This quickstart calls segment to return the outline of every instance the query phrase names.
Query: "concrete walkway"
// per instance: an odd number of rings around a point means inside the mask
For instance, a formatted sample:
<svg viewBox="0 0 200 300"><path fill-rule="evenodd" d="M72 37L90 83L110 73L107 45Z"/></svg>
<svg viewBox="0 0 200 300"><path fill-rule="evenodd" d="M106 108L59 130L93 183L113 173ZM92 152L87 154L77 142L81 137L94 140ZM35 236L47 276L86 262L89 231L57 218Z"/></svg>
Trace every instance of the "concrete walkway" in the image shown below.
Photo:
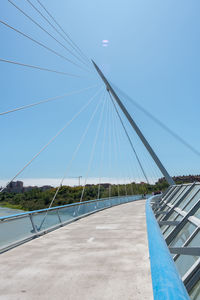
<svg viewBox="0 0 200 300"><path fill-rule="evenodd" d="M59 299L76 300L126 300L153 299L150 273L150 269L145 216L145 201L141 200L131 203L125 204L102 211L77 221L66 226L11 250L5 253L0 256L0 299L7 300L21 300L25 299L34 300Z"/></svg>

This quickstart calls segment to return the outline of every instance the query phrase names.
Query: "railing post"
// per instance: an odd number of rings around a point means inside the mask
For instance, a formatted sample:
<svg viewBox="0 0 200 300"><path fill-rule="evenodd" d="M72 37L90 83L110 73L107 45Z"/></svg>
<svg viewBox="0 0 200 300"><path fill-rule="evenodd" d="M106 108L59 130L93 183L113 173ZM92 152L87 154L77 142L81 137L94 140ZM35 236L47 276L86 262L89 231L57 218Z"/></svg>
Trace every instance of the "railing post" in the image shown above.
<svg viewBox="0 0 200 300"><path fill-rule="evenodd" d="M33 233L34 231L37 235L38 232L37 227L34 223L32 215L33 214L29 214L29 216L33 229Z"/></svg>
<svg viewBox="0 0 200 300"><path fill-rule="evenodd" d="M96 202L96 210L98 210L98 203L99 199L97 199Z"/></svg>
<svg viewBox="0 0 200 300"><path fill-rule="evenodd" d="M59 210L57 208L57 212L58 218L61 224L62 224L62 221L60 217Z"/></svg>

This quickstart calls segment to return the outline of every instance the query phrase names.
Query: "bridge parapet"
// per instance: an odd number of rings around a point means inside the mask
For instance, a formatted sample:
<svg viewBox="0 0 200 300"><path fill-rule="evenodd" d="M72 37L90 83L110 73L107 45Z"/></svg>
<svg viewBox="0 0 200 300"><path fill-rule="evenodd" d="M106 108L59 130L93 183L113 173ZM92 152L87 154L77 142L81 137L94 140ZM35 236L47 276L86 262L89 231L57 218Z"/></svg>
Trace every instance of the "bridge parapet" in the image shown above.
<svg viewBox="0 0 200 300"><path fill-rule="evenodd" d="M3 217L0 217L0 253L4 252L12 248L30 240L45 234L51 231L61 227L79 219L101 210L112 207L118 205L142 199L142 195L130 195L132 196L115 197L105 198L88 201L80 202L72 204L61 206L44 209L22 213Z"/></svg>
<svg viewBox="0 0 200 300"><path fill-rule="evenodd" d="M199 287L200 283L200 183L194 184L187 184L171 186L164 195L151 198L147 200L146 207L147 226L148 232L149 248L151 264L151 271L154 295L154 299L191 299L200 299L200 291Z"/></svg>

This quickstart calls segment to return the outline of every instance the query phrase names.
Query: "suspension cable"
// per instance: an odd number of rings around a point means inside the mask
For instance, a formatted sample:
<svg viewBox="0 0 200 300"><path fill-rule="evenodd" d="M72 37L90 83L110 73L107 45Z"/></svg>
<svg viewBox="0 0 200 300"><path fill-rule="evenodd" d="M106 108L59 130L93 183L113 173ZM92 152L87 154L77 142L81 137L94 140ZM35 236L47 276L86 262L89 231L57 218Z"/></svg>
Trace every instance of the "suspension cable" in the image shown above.
<svg viewBox="0 0 200 300"><path fill-rule="evenodd" d="M129 162L127 167L126 168L126 175L128 170L129 170L129 174L132 174L132 170L135 170L136 176L140 181L144 181L144 176L136 158L136 155L134 158L133 155L132 148L130 147L126 157ZM121 123L120 122L120 127L119 134L120 138L124 138L126 139L127 137L125 133L124 129L121 125ZM118 115L116 113L116 117L119 121ZM133 159L133 158L136 159L136 164L135 161ZM128 178L131 183L129 176L128 177ZM126 186L125 188L125 193L126 191ZM134 176L130 176L133 177L134 179ZM142 162L141 164L143 165ZM129 159L128 157L129 155ZM141 161L141 158L140 159Z"/></svg>
<svg viewBox="0 0 200 300"><path fill-rule="evenodd" d="M92 122L94 118L101 103L100 101L95 108L91 116L86 128L85 129L81 137L80 141L75 150L73 153L72 157L70 161L67 166L66 170L62 178L61 179L60 183L55 192L51 202L48 208L49 209L51 208L62 186L63 182L67 175L72 164L72 163L76 157L77 154L88 132ZM48 212L49 211L47 211L43 219L39 228L41 228L47 216Z"/></svg>
<svg viewBox="0 0 200 300"><path fill-rule="evenodd" d="M100 164L100 168L99 172L100 174L99 179L98 190L97 199L101 198L100 197L100 193L101 181L102 167L103 163L103 159L105 151L105 147L106 133L106 124L108 120L108 101L106 101L107 105L107 109L105 117L104 127L103 132L103 139L101 153Z"/></svg>
<svg viewBox="0 0 200 300"><path fill-rule="evenodd" d="M105 98L104 100L104 104L103 102L101 113L98 124L96 133L94 141L92 147L90 158L87 171L84 184L80 199L80 202L82 202L83 196L85 191L85 187L87 182L89 172L93 161L94 155L95 150L97 141L99 134L101 123L102 123L103 113L105 105Z"/></svg>
<svg viewBox="0 0 200 300"><path fill-rule="evenodd" d="M114 156L114 162L116 165L116 166L118 165L117 156L117 149L116 136L116 132L115 123L116 119L114 114L113 119L112 125L113 131L113 140ZM119 198L119 179L117 175L116 180L118 181L116 182L117 186L118 196Z"/></svg>
<svg viewBox="0 0 200 300"><path fill-rule="evenodd" d="M42 2L38 0L37 1L40 5L45 11L48 15L55 23L64 34L66 35L64 36L62 35L50 21L44 16L43 15L40 11L36 9L44 19L48 22L50 26L54 28L54 29L67 43L71 45L71 47L81 55L84 59L90 63L91 66L91 61L82 51L73 41L63 28L60 25L56 20L55 17L53 17L44 5L44 4L40 3ZM64 37L66 36L68 38L68 40ZM28 0L27 1L30 3L30 1Z"/></svg>
<svg viewBox="0 0 200 300"><path fill-rule="evenodd" d="M61 75L65 75L79 78L83 78L83 76L81 76L74 74L64 72L50 69L38 66L26 64L14 61L8 60L7 60L0 58L0 61L3 62L11 64L13 64L17 65L31 68L40 70L45 71L56 73Z"/></svg>
<svg viewBox="0 0 200 300"><path fill-rule="evenodd" d="M115 104L113 100L112 96L109 91L108 91L110 98L114 106L116 112L119 118L121 124L124 130L129 141L131 147L135 155L139 165L140 165L140 167L145 178L148 184L149 182L147 176L141 163L137 153L134 147L129 135L123 122L121 117Z"/></svg>
<svg viewBox="0 0 200 300"><path fill-rule="evenodd" d="M122 128L120 121L119 124L120 122L119 126L119 130L117 131L118 135L116 135L116 138L118 146L118 154L119 156L123 153L122 149L120 152L120 147L122 147L122 141L124 137L124 131L123 126ZM125 167L126 171L125 173L124 173L121 172L122 188L124 185L124 193L125 191L124 195L127 196L127 185L126 178L127 167L126 168ZM117 120L119 121L118 115L117 115L114 107L111 102L112 107L115 112L115 117L117 118L116 122ZM133 157L132 155L132 159L128 162L132 161ZM123 164L123 170L124 168L124 162ZM125 139L127 138L125 134ZM124 175L125 174L125 177Z"/></svg>
<svg viewBox="0 0 200 300"><path fill-rule="evenodd" d="M113 110L110 104L110 112L109 119L108 136L108 171L110 184L109 185L109 199L111 198L112 194L112 175L111 177L112 171L111 173L112 167L112 161L111 148L112 144L111 141L112 133L111 135L112 131L112 128L111 124L112 126L113 114Z"/></svg>
<svg viewBox="0 0 200 300"><path fill-rule="evenodd" d="M69 49L62 43L57 39L43 27L31 17L19 7L14 3L10 0L7 1L11 4L19 11L25 16L32 22L48 35L60 45L72 55L82 63L86 65L87 66L86 64Z"/></svg>
<svg viewBox="0 0 200 300"><path fill-rule="evenodd" d="M58 131L55 136L54 136L41 148L39 152L35 154L31 160L27 163L25 165L6 185L5 187L0 190L1 193L13 180L14 180L32 163L51 143L69 126L80 114L81 112L85 110L85 109L94 99L95 98L102 88L94 95L94 96L90 98L88 102L75 114L71 120L67 122L65 126Z"/></svg>
<svg viewBox="0 0 200 300"><path fill-rule="evenodd" d="M113 120L113 136L114 144L113 142L115 150L114 153L115 151L115 163L117 167L119 162L118 160L119 152L120 154L119 147L119 132L116 127L116 118L118 118L118 117L115 113ZM118 196L120 195L119 186L119 174L117 177L117 182ZM120 169L120 174L121 172L121 167ZM114 111L114 108L113 109Z"/></svg>
<svg viewBox="0 0 200 300"><path fill-rule="evenodd" d="M196 149L190 144L180 136L171 129L161 121L153 115L142 106L119 89L120 88L115 87L121 94L123 96L133 105L136 107L145 114L151 119L158 125L173 136L176 139L189 149L194 153L200 157L200 152ZM113 83L112 86L115 86Z"/></svg>
<svg viewBox="0 0 200 300"><path fill-rule="evenodd" d="M82 69L83 69L83 70L88 72L88 70L77 64L61 54L57 52L51 48L42 43L38 41L26 34L12 26L5 22L1 20L0 19L0 23L11 29L16 32L30 40L35 43L51 52L61 58L65 60Z"/></svg>
<svg viewBox="0 0 200 300"><path fill-rule="evenodd" d="M97 87L95 86L97 85L93 86L79 90L64 94L64 95L54 97L43 100L41 100L41 101L26 105L20 106L22 107L15 108L11 110L3 112L0 112L0 116L3 115L7 114L21 110L25 109L42 104L57 100L58 100L67 96L71 96L71 95L80 93L86 90L90 89L94 87Z"/></svg>

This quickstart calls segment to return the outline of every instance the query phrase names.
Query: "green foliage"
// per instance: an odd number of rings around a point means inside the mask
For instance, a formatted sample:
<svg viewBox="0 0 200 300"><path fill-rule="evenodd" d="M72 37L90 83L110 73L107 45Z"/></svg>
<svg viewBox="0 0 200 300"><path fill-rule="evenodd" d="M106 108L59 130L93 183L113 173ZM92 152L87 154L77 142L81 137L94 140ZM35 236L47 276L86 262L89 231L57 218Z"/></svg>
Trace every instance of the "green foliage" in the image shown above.
<svg viewBox="0 0 200 300"><path fill-rule="evenodd" d="M4 206L12 208L22 209L26 211L36 210L44 208L49 207L50 204L56 191L56 188L48 189L50 190L43 191L39 188L35 188L27 192L17 194L15 193L9 193L5 192L0 194L0 206ZM148 194L157 191L167 189L168 185L164 180L163 182L159 182L155 185L145 184L139 184L133 183L125 185L116 185L102 184L100 187L100 198L111 197L120 195L121 196L126 195ZM52 206L59 206L79 202L81 197L83 187L81 186L76 187L62 186ZM99 185L86 185L83 200L84 201L92 200L97 198Z"/></svg>

